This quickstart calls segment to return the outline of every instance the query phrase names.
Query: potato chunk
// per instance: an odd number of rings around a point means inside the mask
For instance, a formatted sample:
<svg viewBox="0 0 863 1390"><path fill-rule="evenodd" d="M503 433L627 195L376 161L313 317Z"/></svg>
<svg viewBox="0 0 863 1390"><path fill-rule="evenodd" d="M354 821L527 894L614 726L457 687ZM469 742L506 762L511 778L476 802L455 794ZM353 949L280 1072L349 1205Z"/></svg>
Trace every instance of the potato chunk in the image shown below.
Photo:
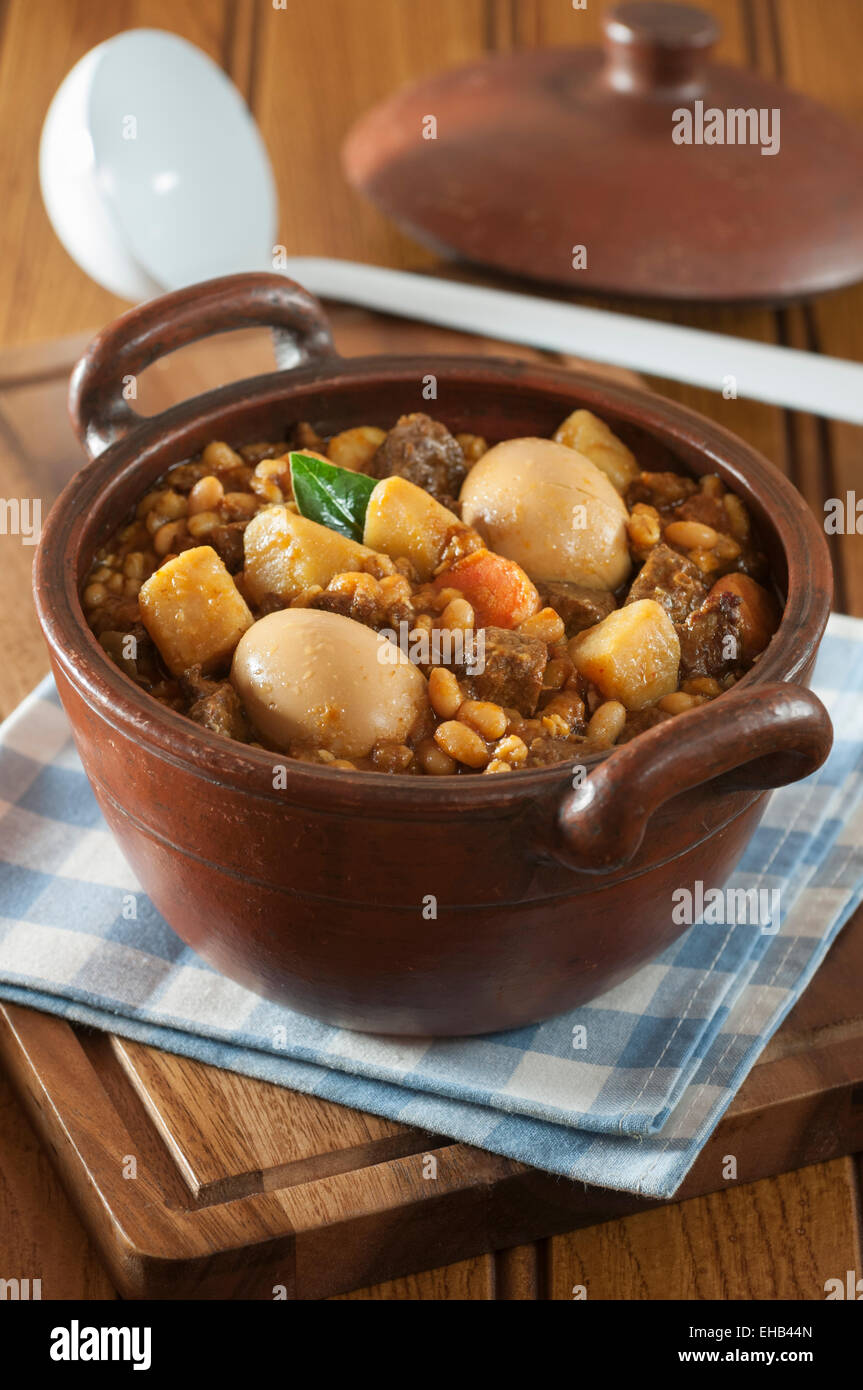
<svg viewBox="0 0 863 1390"><path fill-rule="evenodd" d="M253 617L227 569L212 547L204 545L185 551L153 573L141 587L139 598L142 621L171 673L177 677L196 664L206 673L226 665L243 634L252 626Z"/></svg>
<svg viewBox="0 0 863 1390"><path fill-rule="evenodd" d="M378 428L367 426L361 426L343 431L330 439L327 450L330 459L335 465L352 471L365 472L370 465L377 451L386 439L386 432Z"/></svg>
<svg viewBox="0 0 863 1390"><path fill-rule="evenodd" d="M677 689L680 648L677 634L669 616L656 601L645 599L613 611L600 623L573 638L569 647L572 660L582 675L596 686L606 698L620 701L630 710L640 710Z"/></svg>
<svg viewBox="0 0 863 1390"><path fill-rule="evenodd" d="M554 436L554 441L573 449L585 456L609 478L615 488L622 494L629 483L639 476L640 470L633 454L623 442L614 434L605 422L588 410L580 409L572 413L560 426Z"/></svg>
<svg viewBox="0 0 863 1390"><path fill-rule="evenodd" d="M467 529L455 514L418 486L401 476L391 476L378 483L371 494L367 508L363 538L366 545L395 559L407 556L415 568L420 579L427 582L440 562L448 540L457 531Z"/></svg>
<svg viewBox="0 0 863 1390"><path fill-rule="evenodd" d="M248 592L254 602L259 605L267 594L273 594L286 603L301 591L316 585L324 587L339 573L361 570L373 556L372 551L331 529L279 505L259 512L247 526L244 535L245 581Z"/></svg>

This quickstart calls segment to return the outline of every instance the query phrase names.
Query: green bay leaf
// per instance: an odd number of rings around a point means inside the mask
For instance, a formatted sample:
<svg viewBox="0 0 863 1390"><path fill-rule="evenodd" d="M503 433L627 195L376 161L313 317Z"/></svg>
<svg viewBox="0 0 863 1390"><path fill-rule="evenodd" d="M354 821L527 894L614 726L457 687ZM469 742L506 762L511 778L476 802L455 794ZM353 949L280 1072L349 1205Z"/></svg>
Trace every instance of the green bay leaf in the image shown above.
<svg viewBox="0 0 863 1390"><path fill-rule="evenodd" d="M294 499L301 514L355 541L362 542L366 512L370 495L379 480L329 463L300 452L290 452L290 465Z"/></svg>

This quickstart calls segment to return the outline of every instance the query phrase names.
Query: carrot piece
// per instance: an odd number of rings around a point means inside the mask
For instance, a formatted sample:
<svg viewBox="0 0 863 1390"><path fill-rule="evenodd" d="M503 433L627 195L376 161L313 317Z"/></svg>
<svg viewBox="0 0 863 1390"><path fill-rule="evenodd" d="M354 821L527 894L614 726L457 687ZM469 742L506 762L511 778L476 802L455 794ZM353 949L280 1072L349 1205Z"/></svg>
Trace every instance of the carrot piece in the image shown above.
<svg viewBox="0 0 863 1390"><path fill-rule="evenodd" d="M515 627L539 610L540 600L536 589L525 572L516 562L482 548L464 557L434 580L437 589L457 588L474 609L478 626Z"/></svg>

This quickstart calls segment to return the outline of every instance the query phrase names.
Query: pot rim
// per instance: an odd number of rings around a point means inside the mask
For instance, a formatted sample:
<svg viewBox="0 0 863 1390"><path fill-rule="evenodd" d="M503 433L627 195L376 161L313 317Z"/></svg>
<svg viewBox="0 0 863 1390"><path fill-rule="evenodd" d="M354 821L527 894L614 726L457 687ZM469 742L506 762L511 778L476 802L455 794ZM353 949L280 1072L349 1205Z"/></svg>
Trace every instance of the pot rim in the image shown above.
<svg viewBox="0 0 863 1390"><path fill-rule="evenodd" d="M312 366L261 375L208 391L148 419L75 473L55 502L44 527L33 570L37 613L54 663L115 730L147 745L154 756L192 771L211 784L232 787L279 804L290 790L312 805L338 800L340 805L420 815L423 808L498 813L570 781L574 763L590 768L614 756L616 748L545 767L503 776L418 779L339 769L337 782L331 770L239 744L204 729L158 703L112 663L87 624L79 598L79 560L85 540L92 544L93 511L110 515L110 502L123 482L197 428L217 429L216 416L244 404L251 414L332 384L340 389L417 380L430 373L440 381L448 376L502 391L522 383L526 396L560 392L568 394L571 408L614 409L620 420L695 458L703 459L753 505L763 530L772 528L782 548L789 581L780 625L765 653L736 686L722 696L716 719L732 717L736 692L755 684L802 681L817 649L830 611L833 579L826 539L800 494L778 468L736 435L689 408L644 390L579 371L519 359L443 354L343 358L334 353ZM285 787L273 787L273 766L285 766ZM772 500L783 504L772 515Z"/></svg>

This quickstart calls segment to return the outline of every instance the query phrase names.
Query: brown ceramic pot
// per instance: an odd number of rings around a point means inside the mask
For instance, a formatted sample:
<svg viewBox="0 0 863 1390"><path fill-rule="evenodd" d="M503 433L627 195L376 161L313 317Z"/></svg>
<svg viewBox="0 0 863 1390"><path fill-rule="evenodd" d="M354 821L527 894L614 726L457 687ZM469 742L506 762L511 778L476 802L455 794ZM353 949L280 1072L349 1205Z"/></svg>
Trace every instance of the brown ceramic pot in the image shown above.
<svg viewBox="0 0 863 1390"><path fill-rule="evenodd" d="M453 357L343 359L335 354L322 309L305 291L279 276L246 275L195 286L131 311L97 337L73 376L70 410L93 461L71 480L48 518L36 564L36 600L61 697L99 804L147 893L178 935L231 978L303 1012L351 1028L407 1034L477 1033L527 1024L586 1001L633 972L681 933L670 917L675 888L722 885L762 815L766 789L803 777L823 762L831 743L830 719L806 685L830 606L831 575L824 537L797 492L773 466L722 428L658 396L536 363ZM574 789L570 764L494 777L426 779L340 772L289 762L286 790L273 788L273 756L212 735L157 704L110 662L89 630L77 595L93 555L161 472L216 439L240 443L283 436L292 423L307 418L328 432L363 422L389 426L401 412L428 408L421 387L430 374L438 380L435 413L454 429L471 429L490 439L549 434L575 405L594 410L631 445L645 465L717 472L747 501L763 532L785 615L764 657L731 693L588 762L587 788ZM295 368L229 385L144 421L124 401L120 383L164 353L215 331L268 323L297 360Z"/></svg>

